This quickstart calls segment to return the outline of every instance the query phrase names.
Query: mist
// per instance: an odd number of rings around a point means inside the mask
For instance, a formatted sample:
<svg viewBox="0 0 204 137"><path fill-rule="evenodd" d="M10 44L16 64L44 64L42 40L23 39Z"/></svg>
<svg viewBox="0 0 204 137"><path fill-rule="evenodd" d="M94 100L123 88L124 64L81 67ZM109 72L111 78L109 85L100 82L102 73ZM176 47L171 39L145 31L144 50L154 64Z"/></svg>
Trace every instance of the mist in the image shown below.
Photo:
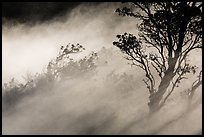
<svg viewBox="0 0 204 137"><path fill-rule="evenodd" d="M68 10L64 10L62 14L55 16L49 20L37 21L32 25L27 22L12 21L5 19L2 28L2 84L8 82L13 78L22 83L26 82L25 78L27 74L43 73L50 60L56 57L61 46L65 46L69 43L79 43L84 46L85 51L71 56L75 61L82 58L93 51L97 53L99 58L96 62L96 69L85 75L77 77L72 77L58 83L54 83L51 88L37 89L35 94L28 95L22 98L18 102L11 105L11 109L4 108L2 114L2 134L74 134L202 134L202 87L198 88L194 95L195 105L190 112L184 112L187 106L187 102L184 93L186 89L191 87L190 83L195 80L194 76L190 76L190 78L184 81L181 86L177 88L162 110L151 117L148 117L148 92L145 85L142 80L145 74L139 68L129 65L123 54L111 43L116 39L116 35L126 32L137 34L136 26L137 20L131 18L118 16L115 12L115 9L122 6L121 3L101 3L97 4L89 3L81 3ZM190 57L192 63L202 67L202 53L196 50Z"/></svg>
<svg viewBox="0 0 204 137"><path fill-rule="evenodd" d="M114 10L120 4L116 3L113 4L107 3L95 7L88 4L80 5L76 8L71 11L68 15L55 17L59 19L55 19L32 26L24 24L19 24L14 26L10 26L4 25L2 34L3 50L3 82L8 81L8 78L14 77L20 79L26 71L36 72L40 72L49 60L56 55L59 50L60 46L65 45L69 43L80 43L86 48L85 52L89 52L92 50L98 50L103 46L108 47L112 46L112 40L115 39L115 35L123 32L127 30L135 31L135 23L133 19L127 27L126 22L127 18L125 19L120 17L115 14ZM66 20L61 22L60 18L66 18ZM36 61L30 61L32 60L38 60Z"/></svg>

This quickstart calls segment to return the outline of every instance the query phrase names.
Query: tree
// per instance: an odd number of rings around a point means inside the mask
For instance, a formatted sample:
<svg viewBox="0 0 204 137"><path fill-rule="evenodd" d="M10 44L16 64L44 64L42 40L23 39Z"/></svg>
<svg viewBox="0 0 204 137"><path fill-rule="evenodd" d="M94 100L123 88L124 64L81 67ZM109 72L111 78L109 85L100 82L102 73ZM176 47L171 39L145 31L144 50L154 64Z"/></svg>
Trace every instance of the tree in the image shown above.
<svg viewBox="0 0 204 137"><path fill-rule="evenodd" d="M17 81L16 81L13 77L9 83L5 83L2 87L2 103L3 111L5 112L11 108L15 107L21 99L27 96L32 95L38 92L39 91L52 91L53 87L55 87L55 83L58 83L64 80L68 77L71 78L76 78L77 76L81 76L80 77L89 72L92 72L93 75L93 71L96 67L95 63L98 58L97 53L93 52L92 52L87 56L79 60L74 61L70 56L72 54L77 54L84 51L85 49L83 46L78 43L77 44L73 44L69 43L69 44L65 46L61 46L60 50L58 55L48 63L46 70L44 73L37 73L34 75L28 74L26 79L25 77L26 83L24 84Z"/></svg>
<svg viewBox="0 0 204 137"><path fill-rule="evenodd" d="M137 25L139 32L137 36L125 32L123 35L117 35L118 41L113 42L113 45L117 46L123 52L128 56L126 58L132 62L132 64L142 69L145 73L145 79L143 80L147 86L150 95L148 104L149 106L150 112L154 112L160 109L164 104L166 100L183 79L187 79L187 74L194 73L195 75L197 67L190 65L188 60L188 56L193 50L198 49L202 49L202 17L201 19L202 11L202 2L132 2L130 7L125 7L121 9L116 9L117 13L122 16L128 16L133 17L142 21ZM156 75L160 77L159 84L155 80ZM169 90L168 94L164 97L165 93ZM156 74L153 72L156 71Z"/></svg>
<svg viewBox="0 0 204 137"><path fill-rule="evenodd" d="M74 45L69 43L67 46L61 46L60 52L59 53L56 58L50 61L47 67L47 73L50 78L50 80L55 80L57 79L64 80L64 79L73 77L82 76L88 72L95 69L96 67L95 63L98 58L98 57L97 53L93 52L92 52L87 56L79 60L75 60L70 57L70 54L74 54L79 53L85 50L85 49L82 45L78 44L78 43Z"/></svg>
<svg viewBox="0 0 204 137"><path fill-rule="evenodd" d="M64 68L65 65L72 61L72 60L69 55L72 54L78 53L83 51L84 50L86 49L81 45L78 43L75 45L70 43L66 46L61 46L60 51L57 57L56 58L56 59L50 61L47 67L47 73L50 77L50 80L53 80L58 78L59 76L60 71Z"/></svg>

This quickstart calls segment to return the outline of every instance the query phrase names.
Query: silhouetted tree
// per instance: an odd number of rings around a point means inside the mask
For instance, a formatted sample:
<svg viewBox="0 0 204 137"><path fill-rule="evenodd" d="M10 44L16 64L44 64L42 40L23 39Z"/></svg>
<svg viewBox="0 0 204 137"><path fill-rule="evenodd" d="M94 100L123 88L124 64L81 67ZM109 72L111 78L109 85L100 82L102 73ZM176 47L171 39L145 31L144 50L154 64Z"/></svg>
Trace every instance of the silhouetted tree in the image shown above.
<svg viewBox="0 0 204 137"><path fill-rule="evenodd" d="M148 104L151 112L158 110L162 107L166 100L178 85L182 79L187 79L186 74L192 73L196 73L197 67L189 64L187 57L192 50L202 48L202 21L201 17L202 11L202 2L130 2L129 7L125 7L121 9L116 9L120 16L130 16L138 19L141 21L138 25L139 32L137 37L132 34L126 33L122 35L117 35L118 41L112 44L116 46L123 52L127 55L127 59L131 61L133 65L140 67L145 73L146 79L144 79L145 84L146 84L150 94ZM154 71L155 69L160 79L160 83L156 84ZM165 98L164 96L170 87L170 91Z"/></svg>

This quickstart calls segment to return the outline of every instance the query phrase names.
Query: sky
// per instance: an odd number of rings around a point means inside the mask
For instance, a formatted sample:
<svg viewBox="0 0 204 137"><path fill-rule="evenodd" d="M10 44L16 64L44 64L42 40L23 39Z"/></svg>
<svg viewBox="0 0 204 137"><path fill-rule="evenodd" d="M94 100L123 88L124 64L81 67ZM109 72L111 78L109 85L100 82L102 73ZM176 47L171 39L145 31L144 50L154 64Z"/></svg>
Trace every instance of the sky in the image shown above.
<svg viewBox="0 0 204 137"><path fill-rule="evenodd" d="M50 20L55 17L60 15L60 14L62 15L70 12L72 9L80 4L80 2L3 2L2 7L2 16L10 20L17 20L17 21L25 23L32 22L32 23L38 21L42 22L45 21Z"/></svg>
<svg viewBox="0 0 204 137"><path fill-rule="evenodd" d="M94 72L80 77L73 77L55 84L50 88L45 84L41 83L37 90L33 89L35 94L27 94L16 103L11 97L10 104L11 109L5 108L3 113L2 122L2 126L3 134L106 134L190 134L201 134L202 124L202 108L201 87L195 92L194 99L195 106L192 107L190 112L184 111L187 107L186 102L185 90L190 87L195 77L191 77L181 84L174 92L160 112L148 119L148 106L149 96L147 88L143 81L144 76L144 72L135 67L128 66L128 61L124 59L124 55L112 43L117 40L116 35L126 32L137 34L136 24L139 22L136 19L128 17L122 17L115 13L116 8L124 6L120 3L99 2L101 3L79 3L31 2L24 2L22 3L3 3L2 23L2 82L8 82L13 77L20 82L26 82L24 77L28 74L42 73L50 60L56 57L60 47L72 43L74 44L79 43L85 47L85 51L72 57L76 60L87 55L92 51L99 52L100 59ZM202 54L196 50L190 57L191 62L201 67ZM14 94L14 99L19 97L12 91L10 95ZM109 50L100 50L105 47Z"/></svg>
<svg viewBox="0 0 204 137"><path fill-rule="evenodd" d="M135 24L135 20L130 18L120 17L115 11L115 9L121 6L121 3L55 3L51 2L41 3L28 3L3 3L3 8L2 18L3 20L2 29L3 73L3 82L8 82L13 77L23 82L23 77L30 73L42 72L50 60L56 56L61 46L70 43L74 44L78 43L82 45L86 48L85 54L94 50L98 50L102 47L113 47L112 42L117 39L115 36L126 31L136 33Z"/></svg>

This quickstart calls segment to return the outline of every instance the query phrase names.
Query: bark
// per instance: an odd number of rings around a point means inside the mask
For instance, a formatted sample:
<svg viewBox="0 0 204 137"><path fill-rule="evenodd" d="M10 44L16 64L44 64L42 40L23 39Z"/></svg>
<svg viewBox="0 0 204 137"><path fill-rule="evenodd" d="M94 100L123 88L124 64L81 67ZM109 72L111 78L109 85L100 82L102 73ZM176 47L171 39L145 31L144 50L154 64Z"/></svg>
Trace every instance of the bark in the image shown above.
<svg viewBox="0 0 204 137"><path fill-rule="evenodd" d="M158 88L157 92L154 93L150 95L150 101L148 105L149 105L150 113L159 110L161 106L160 105L160 101L161 101L163 96L167 90L168 86L169 88L170 83L175 75L174 70L176 63L182 50L182 46L185 36L185 32L187 28L187 25L190 20L190 16L185 12L184 14L185 18L184 17L180 27L179 34L179 38L177 48L175 52L175 57L172 58L172 52L173 48L170 44L169 47L169 59L168 61L169 67L165 73L165 75L162 79Z"/></svg>
<svg viewBox="0 0 204 137"><path fill-rule="evenodd" d="M150 102L148 104L150 112L151 113L159 110L161 106L160 105L161 99L162 101L163 96L167 90L170 84L170 83L174 77L176 73L174 73L174 69L177 61L177 59L173 58L169 60L169 63L170 65L161 81L158 87L158 88L157 92L155 92L151 94L150 95L149 100Z"/></svg>

